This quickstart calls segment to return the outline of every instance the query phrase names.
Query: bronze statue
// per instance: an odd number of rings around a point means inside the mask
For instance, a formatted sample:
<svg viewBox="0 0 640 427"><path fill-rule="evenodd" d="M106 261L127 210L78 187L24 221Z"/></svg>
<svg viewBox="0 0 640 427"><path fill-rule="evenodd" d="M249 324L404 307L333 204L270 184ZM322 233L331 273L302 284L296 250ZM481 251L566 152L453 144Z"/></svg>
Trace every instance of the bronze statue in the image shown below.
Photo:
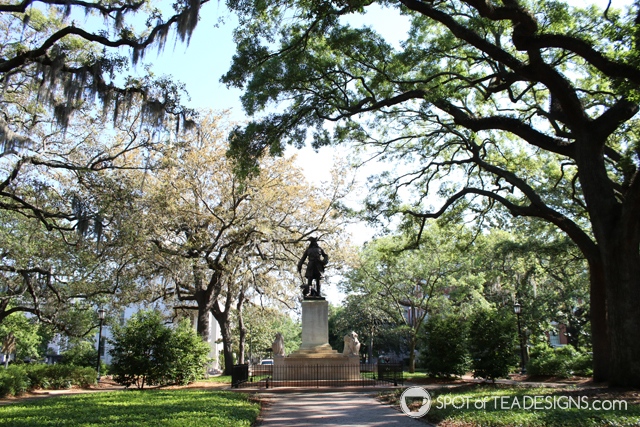
<svg viewBox="0 0 640 427"><path fill-rule="evenodd" d="M307 240L310 242L308 247L305 251L297 266L298 273L301 273L302 267L305 261L308 259L307 267L305 273L305 278L307 279L307 283L301 287L303 288L303 296L321 297L320 288L320 282L324 269L328 262L328 257L324 250L319 247L318 242L316 238L311 237ZM316 283L316 287L311 286L314 279Z"/></svg>

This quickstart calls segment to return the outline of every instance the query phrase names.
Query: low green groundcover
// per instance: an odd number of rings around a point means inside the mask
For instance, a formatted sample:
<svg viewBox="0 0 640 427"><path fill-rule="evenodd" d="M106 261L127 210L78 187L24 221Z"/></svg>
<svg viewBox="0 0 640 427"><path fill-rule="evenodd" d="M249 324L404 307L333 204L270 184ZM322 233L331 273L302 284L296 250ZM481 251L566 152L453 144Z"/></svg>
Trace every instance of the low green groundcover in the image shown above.
<svg viewBox="0 0 640 427"><path fill-rule="evenodd" d="M156 390L105 392L45 398L0 406L0 426L32 427L61 426L87 427L92 426L136 426L173 427L250 426L257 418L260 408L258 403L251 401L249 397L243 394L221 391L187 390Z"/></svg>
<svg viewBox="0 0 640 427"><path fill-rule="evenodd" d="M606 427L640 426L640 407L635 393L612 393L605 389L574 388L568 389L538 388L483 385L474 385L451 388L429 389L431 400L431 407L424 417L425 420L443 427L509 427L513 426L532 427ZM397 390L392 393L383 393L382 398L392 404L399 405L399 397L404 390Z"/></svg>

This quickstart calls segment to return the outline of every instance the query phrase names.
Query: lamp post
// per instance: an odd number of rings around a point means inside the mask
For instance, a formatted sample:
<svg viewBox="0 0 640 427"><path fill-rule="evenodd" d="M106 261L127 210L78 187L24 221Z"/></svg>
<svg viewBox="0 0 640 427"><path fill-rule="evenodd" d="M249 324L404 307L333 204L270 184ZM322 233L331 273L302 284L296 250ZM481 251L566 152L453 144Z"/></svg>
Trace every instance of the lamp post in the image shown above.
<svg viewBox="0 0 640 427"><path fill-rule="evenodd" d="M522 333L520 317L522 310L520 303L516 302L513 307L514 312L517 316L518 334L519 342L520 346L521 368L521 374L526 374L525 359L525 350L523 341L522 337Z"/></svg>
<svg viewBox="0 0 640 427"><path fill-rule="evenodd" d="M101 378L100 371L101 360L102 340L102 334L103 322L105 317L106 311L102 309L98 309L97 313L100 321L98 341L98 346L97 369L97 381L99 382Z"/></svg>
<svg viewBox="0 0 640 427"><path fill-rule="evenodd" d="M249 325L249 364L252 365L253 365L252 352L252 327L253 326Z"/></svg>

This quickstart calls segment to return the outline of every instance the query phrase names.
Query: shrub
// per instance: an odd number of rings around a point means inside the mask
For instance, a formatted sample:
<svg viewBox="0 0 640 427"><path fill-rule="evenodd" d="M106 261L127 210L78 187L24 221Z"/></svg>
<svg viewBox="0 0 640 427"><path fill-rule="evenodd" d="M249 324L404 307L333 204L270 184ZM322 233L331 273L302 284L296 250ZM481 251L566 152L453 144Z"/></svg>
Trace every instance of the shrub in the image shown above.
<svg viewBox="0 0 640 427"><path fill-rule="evenodd" d="M510 372L517 364L517 358L515 350L518 346L517 341L516 323L512 313L501 312L495 309L483 309L476 312L472 317L469 330L469 349L472 360L472 368L474 372L474 377L478 377L493 380L507 377Z"/></svg>
<svg viewBox="0 0 640 427"><path fill-rule="evenodd" d="M95 369L88 367L74 367L71 373L71 379L73 384L81 387L86 388L97 383L97 373Z"/></svg>
<svg viewBox="0 0 640 427"><path fill-rule="evenodd" d="M173 332L169 346L172 351L167 371L169 379L174 383L184 385L200 379L204 377L207 363L210 361L208 356L210 351L209 346L195 333L188 320L183 320Z"/></svg>
<svg viewBox="0 0 640 427"><path fill-rule="evenodd" d="M62 363L68 365L73 365L75 366L95 369L97 361L97 350L95 347L94 343L86 341L82 341L77 343L70 349L63 353ZM100 361L100 371L102 375L106 375L108 371L108 367L102 358Z"/></svg>
<svg viewBox="0 0 640 427"><path fill-rule="evenodd" d="M470 359L468 349L468 323L458 316L448 316L443 318L439 317L430 317L425 325L425 331L424 346L421 350L421 354L420 363L429 375L436 376L443 376L448 377L454 375L462 375L468 371L470 364Z"/></svg>
<svg viewBox="0 0 640 427"><path fill-rule="evenodd" d="M531 375L544 375L564 377L569 377L573 375L592 375L592 357L587 354L582 354L576 350L573 346L567 345L562 347L554 348L545 343L540 343L531 348L530 354L530 359L527 365L527 372Z"/></svg>
<svg viewBox="0 0 640 427"><path fill-rule="evenodd" d="M97 361L97 350L94 345L94 344L87 341L82 341L77 343L71 348L62 354L62 363L64 364L95 368Z"/></svg>
<svg viewBox="0 0 640 427"><path fill-rule="evenodd" d="M5 369L0 369L0 397L12 396L19 395L29 390L30 384L24 365L12 365Z"/></svg>
<svg viewBox="0 0 640 427"><path fill-rule="evenodd" d="M73 384L73 371L76 368L70 365L60 364L56 364L54 365L48 365L47 370L47 374L50 384L49 388L56 389L69 389Z"/></svg>
<svg viewBox="0 0 640 427"><path fill-rule="evenodd" d="M574 359L572 366L574 375L591 377L593 374L593 358L592 354L588 353L582 353Z"/></svg>
<svg viewBox="0 0 640 427"><path fill-rule="evenodd" d="M111 370L115 381L128 387L134 385L142 389L147 384L151 385L158 381L160 372L155 368L163 363L162 358L168 343L170 331L164 324L159 312L153 311L144 311L138 313L128 320L124 326L117 326L112 329Z"/></svg>
<svg viewBox="0 0 640 427"><path fill-rule="evenodd" d="M49 388L51 383L50 378L49 365L43 364L33 364L28 366L26 373L30 381L31 389L45 389Z"/></svg>
<svg viewBox="0 0 640 427"><path fill-rule="evenodd" d="M204 376L207 359L208 347L187 323L181 323L175 330L163 324L162 315L156 311L145 311L137 314L128 321L124 326L114 328L111 353L112 357L111 371L115 381L127 387L133 385L141 389L146 385L184 384Z"/></svg>
<svg viewBox="0 0 640 427"><path fill-rule="evenodd" d="M60 364L55 365L35 364L28 364L24 365L12 365L7 369L0 369L0 397L18 395L27 391L40 388L43 389L67 389L74 385L82 387L87 387L95 383L97 374L93 368L82 367Z"/></svg>

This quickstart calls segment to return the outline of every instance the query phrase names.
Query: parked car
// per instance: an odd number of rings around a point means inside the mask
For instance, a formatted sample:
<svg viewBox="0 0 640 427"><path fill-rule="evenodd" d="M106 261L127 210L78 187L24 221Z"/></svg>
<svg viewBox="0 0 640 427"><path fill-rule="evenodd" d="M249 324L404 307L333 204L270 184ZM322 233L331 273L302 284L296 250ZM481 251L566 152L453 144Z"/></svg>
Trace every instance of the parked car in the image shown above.
<svg viewBox="0 0 640 427"><path fill-rule="evenodd" d="M259 364L250 367L250 372L251 376L255 377L266 376L270 376L272 372L273 368L273 359L262 359Z"/></svg>

